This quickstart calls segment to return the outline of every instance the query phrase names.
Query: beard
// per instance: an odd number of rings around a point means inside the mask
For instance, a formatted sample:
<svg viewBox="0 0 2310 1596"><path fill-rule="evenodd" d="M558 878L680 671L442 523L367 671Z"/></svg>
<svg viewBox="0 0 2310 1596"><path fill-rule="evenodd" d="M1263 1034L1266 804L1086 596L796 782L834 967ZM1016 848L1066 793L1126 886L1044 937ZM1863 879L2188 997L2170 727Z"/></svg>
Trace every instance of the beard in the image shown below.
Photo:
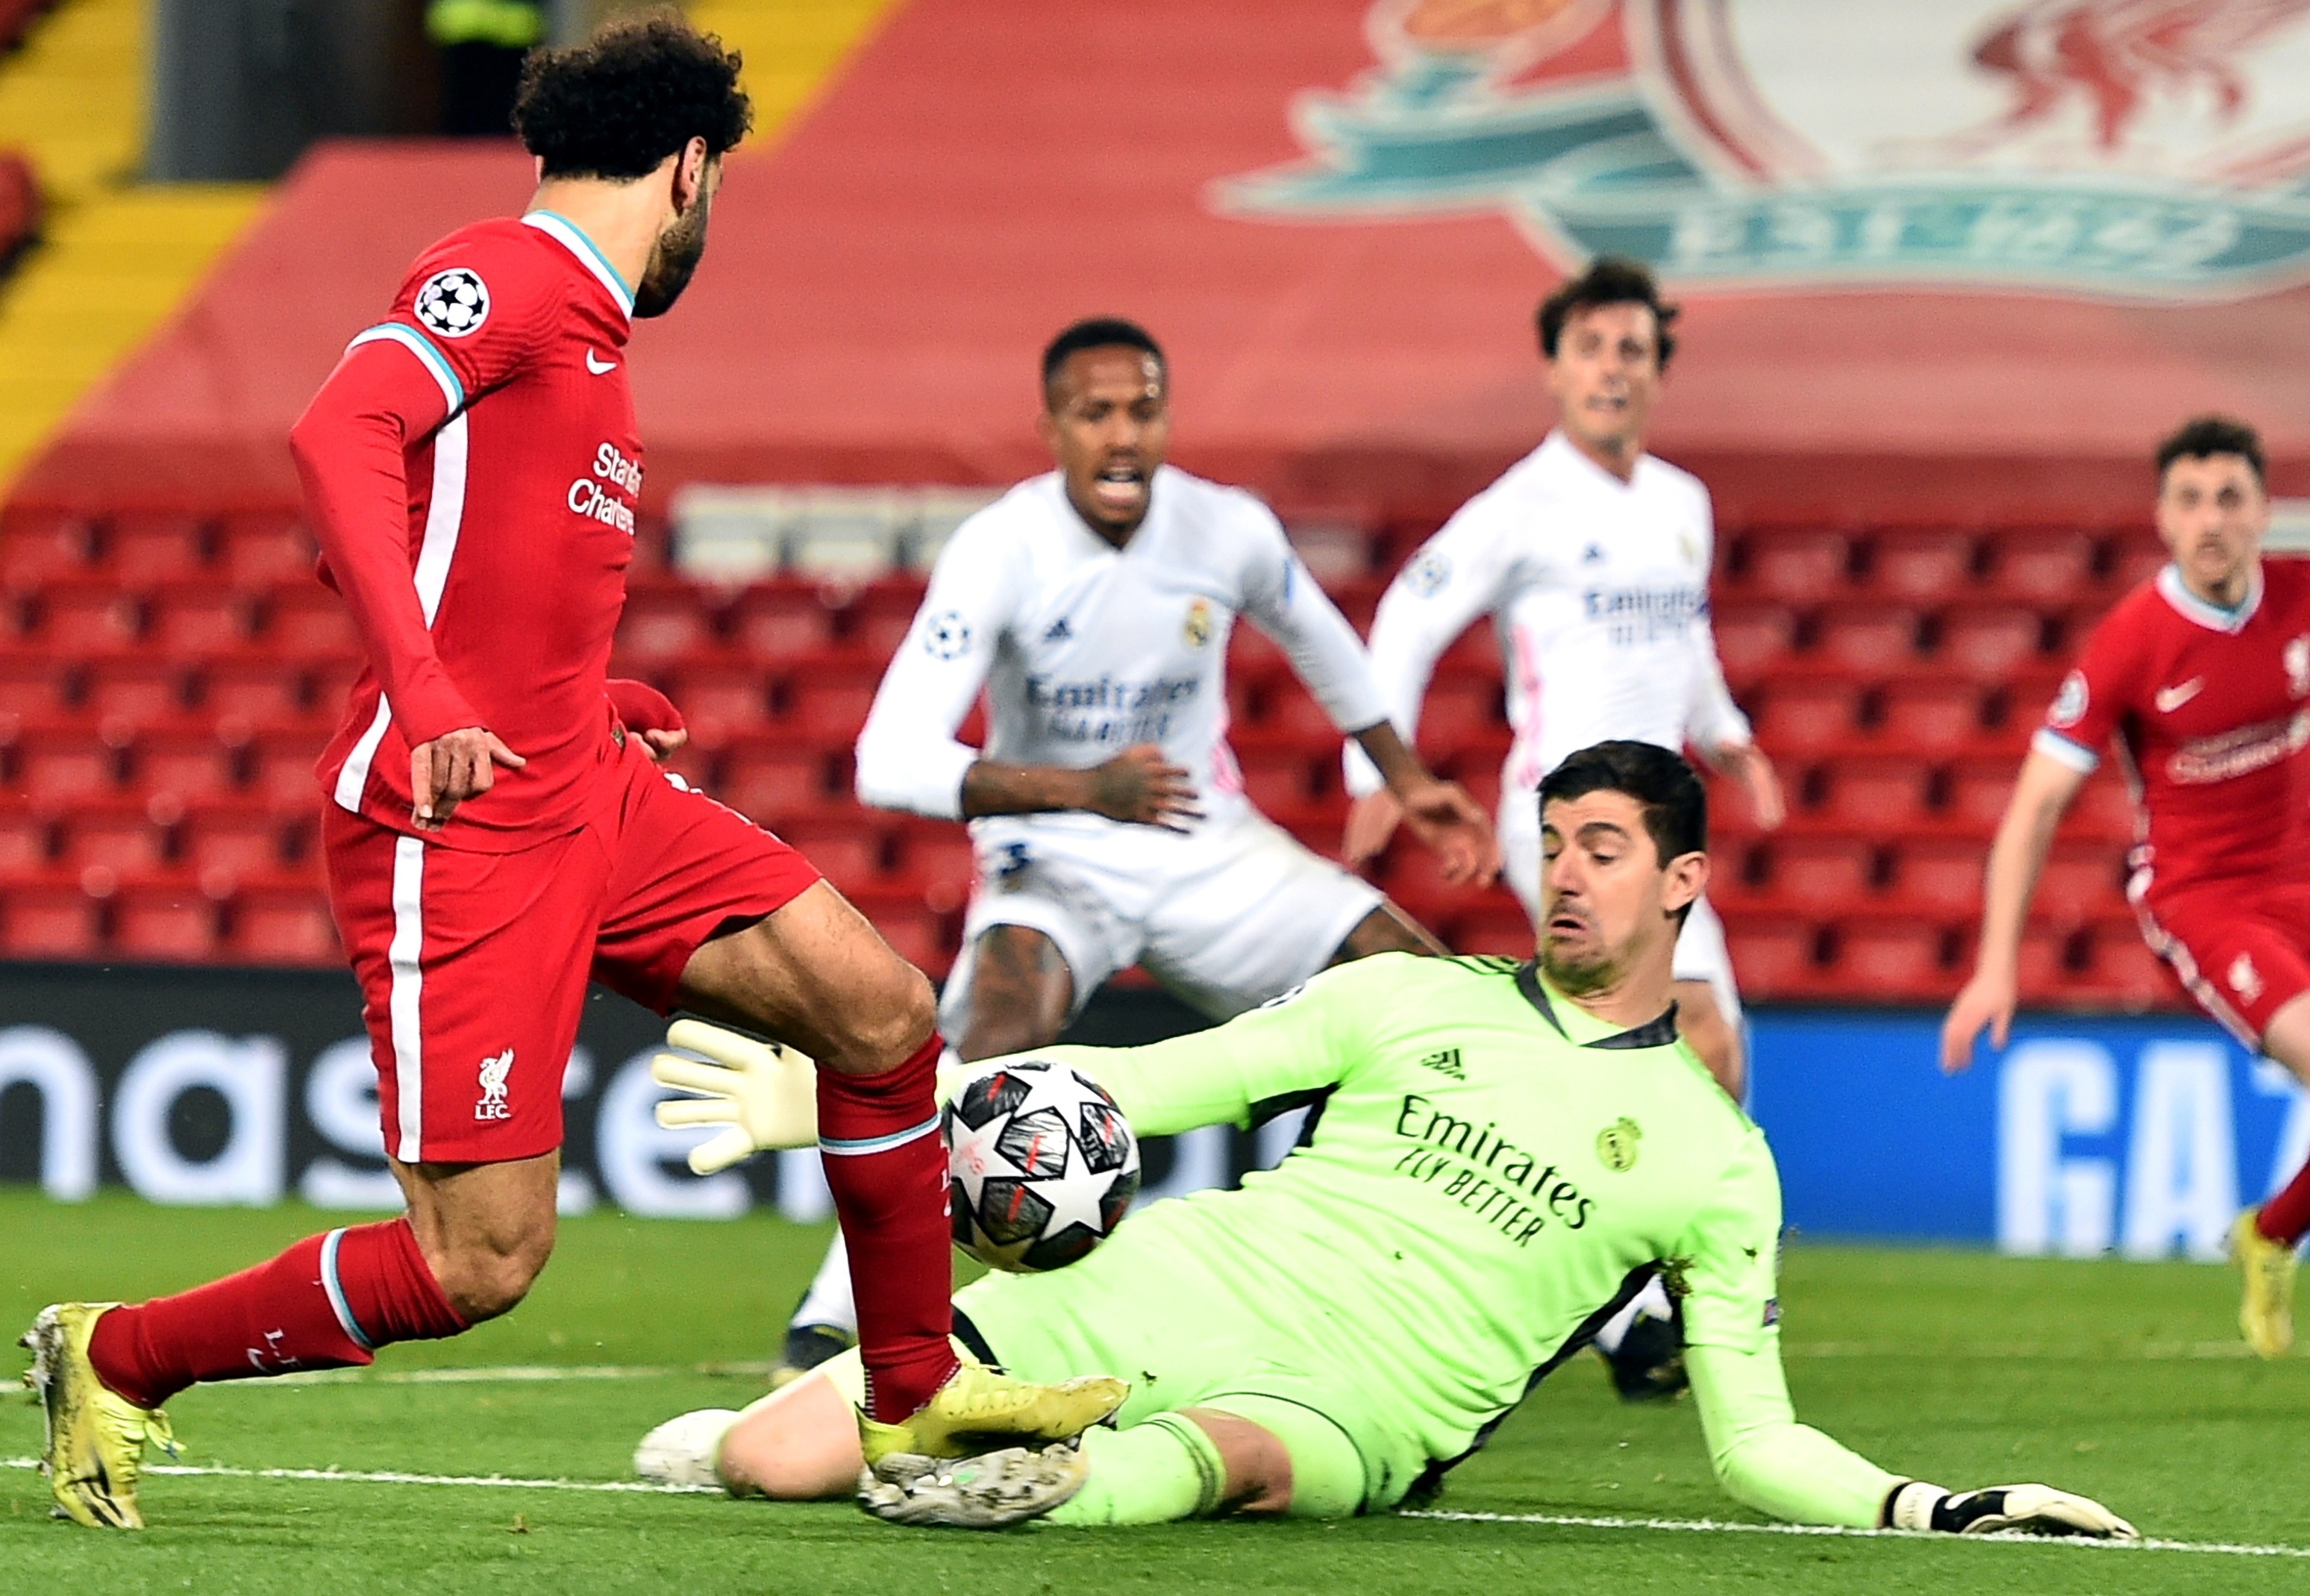
<svg viewBox="0 0 2310 1596"><path fill-rule="evenodd" d="M1580 997L1611 986L1622 974L1622 963L1602 952L1584 958L1568 958L1558 954L1549 943L1543 941L1537 958L1541 971L1559 991L1571 997Z"/></svg>
<svg viewBox="0 0 2310 1596"><path fill-rule="evenodd" d="M664 315L686 289L705 251L710 202L702 195L690 212L660 234L634 298L633 315L638 318L650 318Z"/></svg>

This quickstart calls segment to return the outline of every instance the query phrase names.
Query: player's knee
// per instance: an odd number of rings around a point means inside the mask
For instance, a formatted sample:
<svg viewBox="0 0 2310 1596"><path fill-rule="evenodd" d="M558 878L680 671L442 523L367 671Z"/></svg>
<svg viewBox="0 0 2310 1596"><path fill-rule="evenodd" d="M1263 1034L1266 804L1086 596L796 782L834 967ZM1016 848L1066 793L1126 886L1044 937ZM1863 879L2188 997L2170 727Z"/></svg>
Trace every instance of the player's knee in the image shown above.
<svg viewBox="0 0 2310 1596"><path fill-rule="evenodd" d="M469 1325L503 1315L519 1304L526 1296L551 1253L554 1237L551 1224L502 1238L476 1238L454 1244L439 1262L439 1283L444 1295Z"/></svg>
<svg viewBox="0 0 2310 1596"><path fill-rule="evenodd" d="M898 1066L915 1054L936 1029L936 1000L928 978L913 965L891 952L888 968L873 973L860 1001L846 1010L838 1022L843 1034L840 1063L856 1063L846 1073L877 1074Z"/></svg>

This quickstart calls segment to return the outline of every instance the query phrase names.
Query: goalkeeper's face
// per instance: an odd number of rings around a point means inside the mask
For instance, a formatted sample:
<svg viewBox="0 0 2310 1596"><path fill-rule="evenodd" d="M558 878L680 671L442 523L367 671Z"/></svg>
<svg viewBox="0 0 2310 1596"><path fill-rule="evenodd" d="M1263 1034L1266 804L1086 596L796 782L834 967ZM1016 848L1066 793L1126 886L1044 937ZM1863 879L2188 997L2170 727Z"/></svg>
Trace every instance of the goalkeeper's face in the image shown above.
<svg viewBox="0 0 2310 1596"><path fill-rule="evenodd" d="M1538 952L1541 967L1559 989L1575 996L1636 984L1659 984L1664 1003L1682 911L1699 896L1706 879L1707 857L1696 852L1663 862L1637 799L1616 791L1599 791L1549 803L1542 818L1542 901Z"/></svg>

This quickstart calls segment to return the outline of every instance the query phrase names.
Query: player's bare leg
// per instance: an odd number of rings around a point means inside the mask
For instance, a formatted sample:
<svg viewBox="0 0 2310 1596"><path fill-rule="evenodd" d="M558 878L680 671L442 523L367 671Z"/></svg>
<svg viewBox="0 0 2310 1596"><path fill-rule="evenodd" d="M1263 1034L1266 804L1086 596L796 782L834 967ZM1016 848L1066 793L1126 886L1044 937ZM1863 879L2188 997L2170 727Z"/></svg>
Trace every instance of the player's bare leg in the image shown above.
<svg viewBox="0 0 2310 1596"><path fill-rule="evenodd" d="M994 924L979 935L972 950L971 1017L957 1045L960 1059L968 1063L1050 1045L1063 1033L1075 997L1072 973L1054 941L1042 932L1017 924Z"/></svg>
<svg viewBox="0 0 2310 1596"><path fill-rule="evenodd" d="M1334 966L1385 952L1402 952L1421 955L1446 955L1448 949L1391 900L1384 900L1349 933L1328 962Z"/></svg>
<svg viewBox="0 0 2310 1596"><path fill-rule="evenodd" d="M856 910L822 880L766 917L704 944L685 967L681 990L685 1007L776 1037L808 1053L819 1064L818 1114L825 1169L848 1246L858 1257L854 1284L867 1385L857 1421L869 1462L891 1453L959 1456L996 1432L1038 1440L1061 1439L1111 1414L1128 1388L1111 1379L1039 1388L959 1363L949 1340L951 1275L946 1201L947 1169L935 1100L935 1068L941 1048L928 979L896 954Z"/></svg>
<svg viewBox="0 0 2310 1596"><path fill-rule="evenodd" d="M2289 1350L2294 1338L2292 1309L2297 1249L2305 1234L2310 1234L2310 1166L2305 1166L2280 1192L2240 1215L2232 1230L2232 1252L2242 1273L2241 1331L2255 1352L2264 1357L2280 1357ZM2310 1085L2310 992L2283 1003L2272 1016L2262 1039L2262 1051Z"/></svg>
<svg viewBox="0 0 2310 1596"><path fill-rule="evenodd" d="M500 1316L523 1300L550 1256L555 1241L559 1150L530 1158L500 1163L462 1165L389 1163L408 1202L408 1221L441 1293L468 1325Z"/></svg>
<svg viewBox="0 0 2310 1596"><path fill-rule="evenodd" d="M1678 1031L1724 1090L1736 1103L1745 1100L1745 1058L1739 1032L1724 1016L1712 984L1705 980L1678 980L1672 984L1678 1007Z"/></svg>

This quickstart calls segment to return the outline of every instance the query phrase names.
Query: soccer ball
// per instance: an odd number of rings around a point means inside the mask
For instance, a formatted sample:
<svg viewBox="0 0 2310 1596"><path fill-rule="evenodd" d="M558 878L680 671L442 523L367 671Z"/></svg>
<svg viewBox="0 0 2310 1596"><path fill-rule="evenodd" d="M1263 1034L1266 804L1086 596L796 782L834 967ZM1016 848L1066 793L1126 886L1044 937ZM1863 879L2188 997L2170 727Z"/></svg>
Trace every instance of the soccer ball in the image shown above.
<svg viewBox="0 0 2310 1596"><path fill-rule="evenodd" d="M1120 1108L1103 1089L1066 1064L1029 1058L966 1080L943 1110L942 1125L949 1149L953 1238L967 1253L993 1268L1015 1272L1041 1272L1076 1262L1099 1244L1123 1218L1140 1185L1141 1161L1136 1140Z"/></svg>

